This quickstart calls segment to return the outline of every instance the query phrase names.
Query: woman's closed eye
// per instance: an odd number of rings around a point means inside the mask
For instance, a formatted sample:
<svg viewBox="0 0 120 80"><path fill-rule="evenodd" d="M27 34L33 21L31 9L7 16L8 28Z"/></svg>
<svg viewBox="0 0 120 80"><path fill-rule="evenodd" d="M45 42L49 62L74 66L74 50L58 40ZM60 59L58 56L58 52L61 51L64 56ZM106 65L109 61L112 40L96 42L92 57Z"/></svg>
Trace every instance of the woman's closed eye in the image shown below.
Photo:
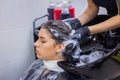
<svg viewBox="0 0 120 80"><path fill-rule="evenodd" d="M41 43L46 43L46 41L41 41Z"/></svg>
<svg viewBox="0 0 120 80"><path fill-rule="evenodd" d="M46 43L46 41L44 40L39 39L39 42L42 43Z"/></svg>

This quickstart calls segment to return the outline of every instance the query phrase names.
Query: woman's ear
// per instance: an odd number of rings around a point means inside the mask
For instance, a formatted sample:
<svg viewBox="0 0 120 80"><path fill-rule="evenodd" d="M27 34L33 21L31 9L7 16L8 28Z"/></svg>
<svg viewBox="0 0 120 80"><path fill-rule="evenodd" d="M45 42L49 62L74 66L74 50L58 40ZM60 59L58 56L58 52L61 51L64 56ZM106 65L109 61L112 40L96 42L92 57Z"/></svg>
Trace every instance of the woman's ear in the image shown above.
<svg viewBox="0 0 120 80"><path fill-rule="evenodd" d="M64 44L57 44L56 49L57 53L63 52L62 51L64 47Z"/></svg>

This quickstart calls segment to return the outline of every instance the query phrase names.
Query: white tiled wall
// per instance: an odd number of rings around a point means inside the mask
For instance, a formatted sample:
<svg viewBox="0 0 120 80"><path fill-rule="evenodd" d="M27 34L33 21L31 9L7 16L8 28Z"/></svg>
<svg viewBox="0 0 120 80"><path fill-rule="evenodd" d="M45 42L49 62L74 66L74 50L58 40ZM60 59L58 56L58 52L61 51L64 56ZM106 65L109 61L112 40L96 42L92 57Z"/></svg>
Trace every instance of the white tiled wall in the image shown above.
<svg viewBox="0 0 120 80"><path fill-rule="evenodd" d="M32 23L34 19L47 13L46 9L48 6L49 0L0 0L0 80L19 80L20 76L22 76L22 75L26 69L31 63L34 59L34 55L33 38L33 30ZM87 6L86 0L72 0L72 3L75 8L76 16L80 15L84 11Z"/></svg>

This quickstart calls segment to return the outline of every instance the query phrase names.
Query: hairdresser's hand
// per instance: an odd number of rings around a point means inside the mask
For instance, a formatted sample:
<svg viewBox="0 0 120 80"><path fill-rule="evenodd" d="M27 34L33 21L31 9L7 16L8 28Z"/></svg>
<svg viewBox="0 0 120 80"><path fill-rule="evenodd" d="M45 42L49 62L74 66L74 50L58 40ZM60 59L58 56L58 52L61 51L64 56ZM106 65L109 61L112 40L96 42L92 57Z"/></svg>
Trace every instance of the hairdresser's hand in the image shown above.
<svg viewBox="0 0 120 80"><path fill-rule="evenodd" d="M81 27L81 22L76 18L70 18L62 20L67 24L65 25L70 25L71 28L75 30Z"/></svg>
<svg viewBox="0 0 120 80"><path fill-rule="evenodd" d="M88 27L85 26L85 27L80 28L76 30L75 31L72 38L77 40L80 41L80 40L90 36L90 32L88 28Z"/></svg>

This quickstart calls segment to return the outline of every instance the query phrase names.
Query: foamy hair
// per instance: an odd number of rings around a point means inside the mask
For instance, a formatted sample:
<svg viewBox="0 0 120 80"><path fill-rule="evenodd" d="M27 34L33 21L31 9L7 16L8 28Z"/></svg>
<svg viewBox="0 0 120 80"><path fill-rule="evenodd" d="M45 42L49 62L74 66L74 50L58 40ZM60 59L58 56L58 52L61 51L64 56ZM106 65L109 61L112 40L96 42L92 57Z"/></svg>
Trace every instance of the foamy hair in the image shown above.
<svg viewBox="0 0 120 80"><path fill-rule="evenodd" d="M63 42L64 46L64 48L62 54L66 61L68 65L77 67L86 65L94 62L95 61L99 60L100 59L105 56L103 51L96 51L98 50L89 52L89 54L82 54L82 50L79 45L79 44L76 40L72 39L70 39L68 40Z"/></svg>
<svg viewBox="0 0 120 80"><path fill-rule="evenodd" d="M80 48L78 41L77 43L77 40L71 38L71 39L68 40L63 42L64 46L62 54L65 59L68 65L69 64L71 66L80 67L78 66L83 66L88 64L93 63L93 62L98 60L105 56L104 52L102 51L96 51L98 50L94 51L90 51L89 54L82 54L83 50L82 52L81 46Z"/></svg>
<svg viewBox="0 0 120 80"><path fill-rule="evenodd" d="M63 52L67 51L66 50L66 48L69 44L73 44L72 48L71 46L71 52L76 46L77 50L75 52L74 50L74 55L71 55L75 58L78 58L78 56L82 50L81 51L80 46L78 46L79 43L75 40L71 39L63 42L64 46L64 48Z"/></svg>
<svg viewBox="0 0 120 80"><path fill-rule="evenodd" d="M65 58L66 62L70 63L70 65L77 65L77 63L80 63L80 54L82 51L80 48L77 38L74 36L72 35L76 32L74 31L75 30L71 31L71 33L67 36L54 29L50 29L50 32L56 37L62 37L63 41L62 44L63 42L64 46L63 49L61 53L59 53L60 57L61 57L61 56Z"/></svg>
<svg viewBox="0 0 120 80"><path fill-rule="evenodd" d="M63 22L72 30L71 33L68 35L72 36L75 32L74 28L73 30L71 26L68 22Z"/></svg>
<svg viewBox="0 0 120 80"><path fill-rule="evenodd" d="M52 34L56 37L59 38L57 37L61 38L62 41L60 42L64 44L64 45L63 49L61 53L59 53L60 57L61 57L61 56L65 58L65 62L66 61L68 65L73 66L77 66L75 67L86 65L91 63L103 57L104 56L102 51L97 51L91 52L88 54L81 55L83 51L82 50L79 44L78 39L80 38L77 38L82 36L80 34L76 34L75 36L75 31L73 30L72 29L71 33L67 36L59 31L58 31L54 29L49 29Z"/></svg>
<svg viewBox="0 0 120 80"><path fill-rule="evenodd" d="M79 42L78 44L77 40L71 39L68 40L63 42L64 46L62 53L63 57L64 57L66 62L69 62L67 63L73 66L74 64L74 66L78 64L76 63L80 63L80 53L83 51L80 49Z"/></svg>
<svg viewBox="0 0 120 80"><path fill-rule="evenodd" d="M67 40L68 36L65 35L54 29L49 29L52 33L54 36L58 38L59 37L61 37L63 41L66 40Z"/></svg>

